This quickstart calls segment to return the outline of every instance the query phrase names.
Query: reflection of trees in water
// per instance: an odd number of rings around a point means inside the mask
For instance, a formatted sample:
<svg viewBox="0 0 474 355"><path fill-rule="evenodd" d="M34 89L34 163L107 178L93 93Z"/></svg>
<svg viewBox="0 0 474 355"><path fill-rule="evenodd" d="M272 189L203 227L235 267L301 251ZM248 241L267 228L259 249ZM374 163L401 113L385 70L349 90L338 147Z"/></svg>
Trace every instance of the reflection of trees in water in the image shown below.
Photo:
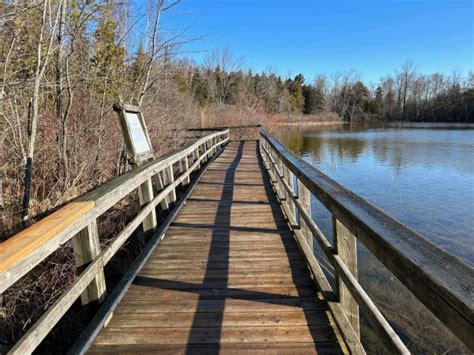
<svg viewBox="0 0 474 355"><path fill-rule="evenodd" d="M332 145L332 150L336 151L340 159L349 158L353 161L357 161L358 157L362 154L366 147L367 143L366 141L361 139L355 138L350 138L347 137L343 138L339 138L335 139L327 140L327 144Z"/></svg>
<svg viewBox="0 0 474 355"><path fill-rule="evenodd" d="M371 145L372 152L376 157L378 161L382 161L384 162L388 160L390 152L389 143L385 140L380 140L379 142L373 141Z"/></svg>
<svg viewBox="0 0 474 355"><path fill-rule="evenodd" d="M358 160L362 154L372 153L375 159L388 165L399 171L405 166L416 166L428 168L438 167L460 172L464 174L474 172L474 159L467 157L465 153L472 152L474 139L468 135L463 130L419 129L387 128L384 124L354 124L334 125L321 128L286 128L280 136L285 144L296 154L310 153L316 161L321 162L335 156L341 161L347 158L353 161Z"/></svg>
<svg viewBox="0 0 474 355"><path fill-rule="evenodd" d="M303 139L305 135L305 134L298 129L288 129L286 130L282 130L280 133L282 140L286 146L287 147L293 152L298 155L302 154L304 150L303 147Z"/></svg>
<svg viewBox="0 0 474 355"><path fill-rule="evenodd" d="M421 135L418 137L391 136L372 139L370 143L373 152L378 161L390 163L389 165L399 170L404 166L413 166L429 168L437 167L459 172L464 174L474 172L474 159L468 157L473 148L471 143L464 137L457 141L455 138L437 139L430 139Z"/></svg>
<svg viewBox="0 0 474 355"><path fill-rule="evenodd" d="M321 161L325 158L325 154L329 154L336 152L339 159L349 158L356 161L366 148L367 144L365 140L361 139L344 137L335 139L324 137L318 134L307 135L299 130L289 130L282 135L282 140L288 148L296 154L300 155L306 153L310 153L313 159L317 161Z"/></svg>
<svg viewBox="0 0 474 355"><path fill-rule="evenodd" d="M283 132L281 135L282 140L286 146L293 152L298 155L302 155L306 153L311 153L312 157L317 161L323 158L323 143L320 136L317 134L307 136L303 130L297 129L290 129Z"/></svg>

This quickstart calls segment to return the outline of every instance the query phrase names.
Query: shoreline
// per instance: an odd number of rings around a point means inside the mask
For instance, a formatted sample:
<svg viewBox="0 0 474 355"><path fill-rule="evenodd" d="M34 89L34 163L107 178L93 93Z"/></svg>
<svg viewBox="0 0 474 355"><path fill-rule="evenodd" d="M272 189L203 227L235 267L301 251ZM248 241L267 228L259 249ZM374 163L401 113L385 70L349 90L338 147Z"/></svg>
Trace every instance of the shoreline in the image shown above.
<svg viewBox="0 0 474 355"><path fill-rule="evenodd" d="M403 126L407 128L422 128L428 126L431 128L456 127L474 129L474 123L470 122L425 122L403 121L394 121L390 122L384 121L359 121L355 122L335 121L321 121L313 122L297 121L295 122L280 122L276 123L276 126L314 126L337 125L366 124L371 123L379 123L386 124L390 126Z"/></svg>
<svg viewBox="0 0 474 355"><path fill-rule="evenodd" d="M275 124L278 126L317 126L328 125L332 125L349 124L350 122L334 121L330 121L310 122L304 122L298 121L300 122L279 122Z"/></svg>

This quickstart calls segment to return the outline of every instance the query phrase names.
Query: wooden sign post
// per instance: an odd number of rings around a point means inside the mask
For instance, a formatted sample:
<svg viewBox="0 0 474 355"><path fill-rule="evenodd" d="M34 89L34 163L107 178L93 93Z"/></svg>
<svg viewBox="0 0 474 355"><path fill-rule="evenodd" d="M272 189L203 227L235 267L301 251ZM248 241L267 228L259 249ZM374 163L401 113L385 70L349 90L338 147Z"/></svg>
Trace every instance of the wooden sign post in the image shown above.
<svg viewBox="0 0 474 355"><path fill-rule="evenodd" d="M141 110L139 106L128 105L120 103L113 104L114 111L117 112L129 157L133 165L140 166L155 157ZM139 186L139 193L140 205L142 206L151 201L154 197L152 180L150 178ZM152 233L157 226L156 211L154 210L143 220L143 229L145 234Z"/></svg>

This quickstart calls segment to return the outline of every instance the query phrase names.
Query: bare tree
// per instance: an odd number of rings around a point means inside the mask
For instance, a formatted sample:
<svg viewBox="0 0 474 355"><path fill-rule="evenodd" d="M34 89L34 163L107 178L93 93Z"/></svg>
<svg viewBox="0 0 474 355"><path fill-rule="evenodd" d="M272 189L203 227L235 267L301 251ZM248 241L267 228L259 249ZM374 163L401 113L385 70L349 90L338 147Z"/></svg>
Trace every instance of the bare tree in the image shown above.
<svg viewBox="0 0 474 355"><path fill-rule="evenodd" d="M232 78L230 74L239 70L243 67L244 63L243 59L234 57L231 51L227 46L221 49L214 49L204 60L204 66L205 70L208 74L209 86L209 91L213 93L218 103L223 103L229 94Z"/></svg>
<svg viewBox="0 0 474 355"><path fill-rule="evenodd" d="M53 42L57 29L62 9L64 5L64 0L59 1L54 13L54 7L51 7L50 0L42 0L42 10L41 23L37 47L36 67L34 75L32 94L30 100L30 105L28 117L28 136L27 153L25 165L24 186L22 209L22 220L24 224L29 224L29 206L31 189L32 173L38 121L40 93L40 86L47 66L51 58L53 51Z"/></svg>

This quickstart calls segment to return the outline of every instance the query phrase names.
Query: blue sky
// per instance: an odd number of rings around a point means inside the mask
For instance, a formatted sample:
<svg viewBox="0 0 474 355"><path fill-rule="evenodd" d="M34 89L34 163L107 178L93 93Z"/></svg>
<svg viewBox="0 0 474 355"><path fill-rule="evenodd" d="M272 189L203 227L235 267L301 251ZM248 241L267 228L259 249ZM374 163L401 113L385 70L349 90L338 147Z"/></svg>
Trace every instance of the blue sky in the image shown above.
<svg viewBox="0 0 474 355"><path fill-rule="evenodd" d="M235 56L243 58L247 67L255 71L262 71L269 67L276 69L281 76L294 75L301 72L310 80L317 74L357 69L365 80L375 82L382 76L392 72L408 60L413 61L419 71L426 73L441 72L449 74L455 69L464 74L474 69L473 28L473 0L323 0L299 0L293 1L271 0L184 0L165 19L164 25L170 30L187 28L188 36L206 35L205 39L189 46L189 50L201 50L205 52L188 55L199 62L206 54L206 50L228 46Z"/></svg>

